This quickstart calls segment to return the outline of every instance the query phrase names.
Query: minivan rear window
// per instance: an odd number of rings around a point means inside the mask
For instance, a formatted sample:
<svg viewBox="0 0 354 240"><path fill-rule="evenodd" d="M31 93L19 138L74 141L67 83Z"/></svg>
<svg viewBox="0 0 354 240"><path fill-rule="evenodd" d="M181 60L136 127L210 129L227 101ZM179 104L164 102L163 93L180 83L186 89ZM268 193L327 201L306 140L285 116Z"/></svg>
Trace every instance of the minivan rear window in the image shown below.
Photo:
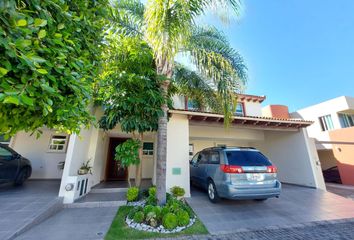
<svg viewBox="0 0 354 240"><path fill-rule="evenodd" d="M257 151L226 151L226 154L229 165L244 166L271 166L272 164L263 154Z"/></svg>

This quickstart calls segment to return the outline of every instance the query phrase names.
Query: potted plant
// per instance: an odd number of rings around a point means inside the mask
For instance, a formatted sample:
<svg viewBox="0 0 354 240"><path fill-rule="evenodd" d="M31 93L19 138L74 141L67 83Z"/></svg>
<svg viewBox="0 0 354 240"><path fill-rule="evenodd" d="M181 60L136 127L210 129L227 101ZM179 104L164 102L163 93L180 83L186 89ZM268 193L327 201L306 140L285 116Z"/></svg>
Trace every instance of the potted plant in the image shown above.
<svg viewBox="0 0 354 240"><path fill-rule="evenodd" d="M86 162L84 162L78 171L78 175L85 175L89 173L92 174L92 166L89 165L90 161L90 159Z"/></svg>

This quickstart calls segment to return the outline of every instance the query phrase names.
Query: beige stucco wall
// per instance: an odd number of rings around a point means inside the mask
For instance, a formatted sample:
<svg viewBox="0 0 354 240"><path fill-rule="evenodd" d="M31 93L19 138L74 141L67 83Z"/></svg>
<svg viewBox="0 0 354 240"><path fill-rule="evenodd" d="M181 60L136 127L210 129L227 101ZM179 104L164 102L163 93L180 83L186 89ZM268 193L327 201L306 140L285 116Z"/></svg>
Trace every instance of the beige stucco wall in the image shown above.
<svg viewBox="0 0 354 240"><path fill-rule="evenodd" d="M278 176L281 182L325 189L323 178L318 157L314 143L314 141L308 138L304 129L294 132L270 131L265 131L265 141L261 143L252 143L252 146L256 147L262 151L278 168Z"/></svg>
<svg viewBox="0 0 354 240"><path fill-rule="evenodd" d="M168 134L167 135L167 154L166 177L166 189L169 191L170 188L177 185L184 188L186 193L185 196L188 197L190 196L190 190L189 157L188 153L189 149L189 128L188 119L186 115L173 114L170 118L167 127ZM174 168L176 169L180 169L180 175L173 175L172 173Z"/></svg>
<svg viewBox="0 0 354 240"><path fill-rule="evenodd" d="M59 162L65 161L66 152L50 152L49 149L50 139L53 134L57 134L56 132L48 129L42 129L43 133L39 138L35 138L35 134L31 136L30 134L25 132L18 132L11 142L10 146L16 151L22 155L30 160L32 165L32 172L31 179L61 179L63 171L57 168Z"/></svg>
<svg viewBox="0 0 354 240"><path fill-rule="evenodd" d="M249 101L244 101L245 110L245 114L248 116L262 116L262 107L261 103L257 102Z"/></svg>

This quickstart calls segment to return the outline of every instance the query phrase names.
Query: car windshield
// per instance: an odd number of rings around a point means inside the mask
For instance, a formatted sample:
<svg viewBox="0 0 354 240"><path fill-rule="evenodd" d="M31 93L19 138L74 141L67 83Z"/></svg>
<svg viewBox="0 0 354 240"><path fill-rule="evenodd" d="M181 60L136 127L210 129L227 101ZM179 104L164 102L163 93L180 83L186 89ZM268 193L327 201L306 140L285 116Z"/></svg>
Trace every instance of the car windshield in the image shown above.
<svg viewBox="0 0 354 240"><path fill-rule="evenodd" d="M238 151L227 151L226 154L229 165L244 166L271 166L272 164L263 154L257 151L240 151L236 150Z"/></svg>

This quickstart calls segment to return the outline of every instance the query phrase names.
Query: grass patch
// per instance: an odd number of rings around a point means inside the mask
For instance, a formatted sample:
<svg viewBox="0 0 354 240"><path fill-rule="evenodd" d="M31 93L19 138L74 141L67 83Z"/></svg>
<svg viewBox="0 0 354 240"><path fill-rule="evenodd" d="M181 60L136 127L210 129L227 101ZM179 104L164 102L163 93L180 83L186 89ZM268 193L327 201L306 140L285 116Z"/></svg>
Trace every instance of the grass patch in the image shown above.
<svg viewBox="0 0 354 240"><path fill-rule="evenodd" d="M132 206L121 206L118 211L112 223L108 232L105 237L105 240L128 239L137 239L156 238L173 237L187 235L204 234L208 234L207 230L200 220L198 218L194 224L188 228L178 233L166 234L141 231L135 229L129 228L125 222L125 219L129 212Z"/></svg>

